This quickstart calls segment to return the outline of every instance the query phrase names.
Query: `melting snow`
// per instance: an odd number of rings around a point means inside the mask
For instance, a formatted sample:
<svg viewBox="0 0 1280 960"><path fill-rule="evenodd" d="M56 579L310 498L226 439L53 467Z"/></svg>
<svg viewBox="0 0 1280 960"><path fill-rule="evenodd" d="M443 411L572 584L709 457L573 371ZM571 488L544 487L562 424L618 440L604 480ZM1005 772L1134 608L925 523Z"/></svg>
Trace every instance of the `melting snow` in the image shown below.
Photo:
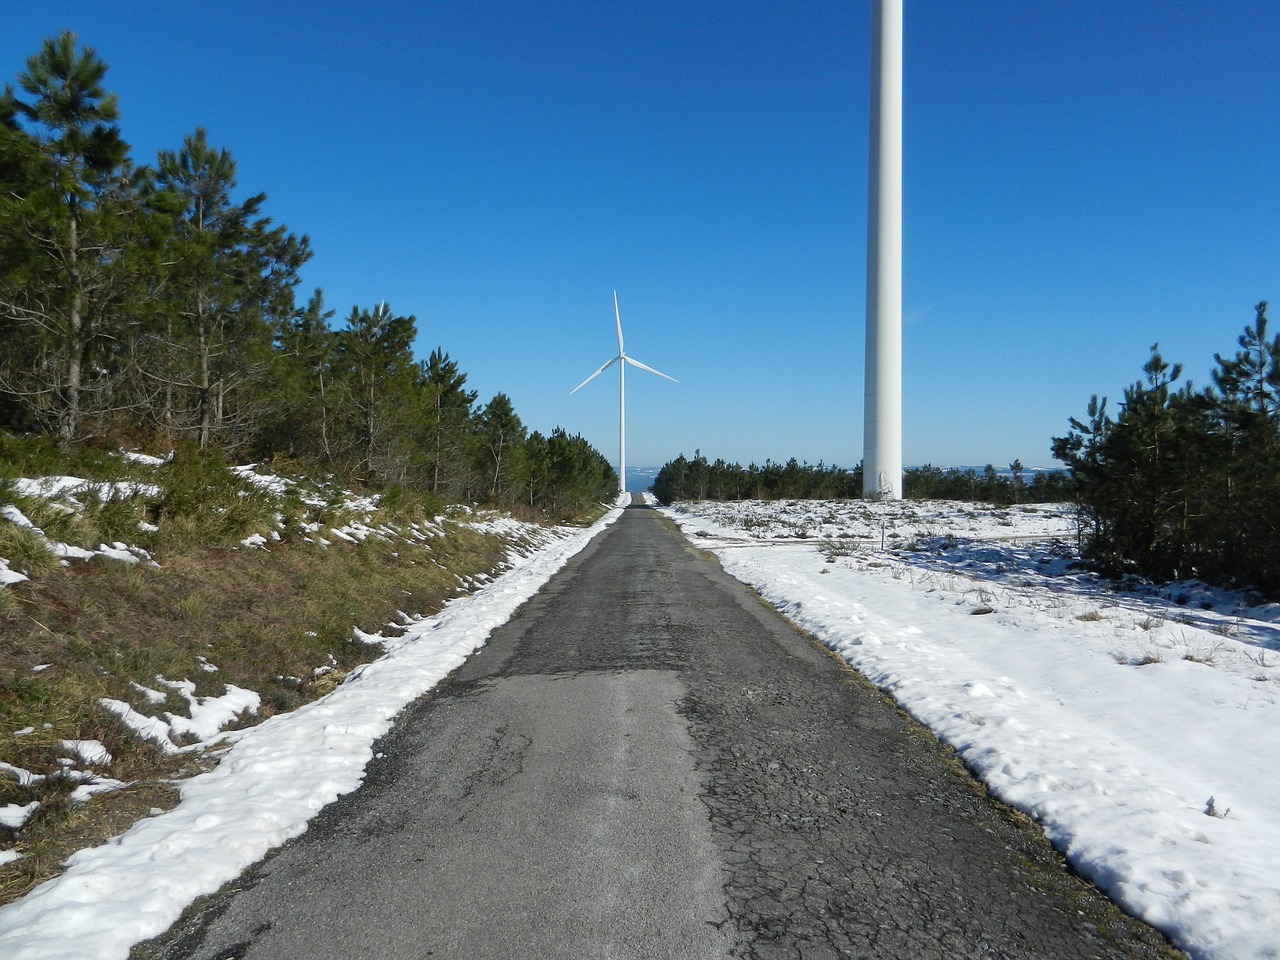
<svg viewBox="0 0 1280 960"><path fill-rule="evenodd" d="M1075 866L1131 911L1164 931L1196 960L1261 960L1280 957L1280 797L1273 785L1280 671L1280 607L1194 583L1118 587L1073 567L1077 525L1069 507L982 508L971 504L852 502L685 505L667 512L734 574L863 672L945 740L1000 797L1032 815ZM619 511L590 530L559 530L509 554L512 570L436 615L359 639L382 645L382 657L352 672L333 693L295 712L234 733L219 768L181 784L182 803L103 846L73 855L67 873L0 911L0 953L9 958L125 958L132 943L163 931L193 897L209 892L299 831L320 807L359 785L374 742L402 706L444 677ZM216 736L216 728L143 715L122 702L106 702L127 724L171 750L177 735ZM249 706L248 691L228 690L227 698L194 698L194 687L175 686L198 710L223 710L220 722ZM480 521L503 533L528 533L512 520ZM0 771L29 784L40 776L0 763ZM341 532L354 540L374 531L347 526ZM441 533L429 523L413 530L424 539ZM6 507L11 522L26 520Z"/></svg>
<svg viewBox="0 0 1280 960"><path fill-rule="evenodd" d="M218 735L212 721L194 730L170 715L149 718L121 701L102 701L133 729L171 751L180 749L171 738L181 732L215 735L232 743L216 769L180 783L181 801L176 808L140 822L109 843L71 855L64 873L0 910L0 956L13 960L125 960L133 943L164 932L192 899L215 890L278 845L301 832L322 807L359 786L375 740L387 731L399 710L449 674L550 577L622 511L616 508L591 529L518 527L540 549L510 554L510 570L473 594L454 599L436 616L416 620L376 639L385 651L378 660L354 669L332 693L289 714L275 715L257 726ZM247 705L250 692L230 687L223 698L196 698L187 681L156 681L186 696L194 713L220 705L224 716Z"/></svg>

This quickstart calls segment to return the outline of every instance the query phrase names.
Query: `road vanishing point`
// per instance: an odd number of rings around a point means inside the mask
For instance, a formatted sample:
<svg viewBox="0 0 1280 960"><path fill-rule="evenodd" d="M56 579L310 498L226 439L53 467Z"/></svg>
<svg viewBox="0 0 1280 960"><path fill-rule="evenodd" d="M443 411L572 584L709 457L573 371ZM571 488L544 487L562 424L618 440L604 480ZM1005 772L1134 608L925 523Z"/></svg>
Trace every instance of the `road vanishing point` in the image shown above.
<svg viewBox="0 0 1280 960"><path fill-rule="evenodd" d="M479 958L938 958L1144 958L1181 956L1154 930L1126 916L1065 866L1032 823L991 799L946 749L884 696L731 578L656 511L634 502L433 693L408 707L378 746L363 787L325 808L307 830L217 894L198 903L164 936L134 949L137 960L277 960Z"/></svg>

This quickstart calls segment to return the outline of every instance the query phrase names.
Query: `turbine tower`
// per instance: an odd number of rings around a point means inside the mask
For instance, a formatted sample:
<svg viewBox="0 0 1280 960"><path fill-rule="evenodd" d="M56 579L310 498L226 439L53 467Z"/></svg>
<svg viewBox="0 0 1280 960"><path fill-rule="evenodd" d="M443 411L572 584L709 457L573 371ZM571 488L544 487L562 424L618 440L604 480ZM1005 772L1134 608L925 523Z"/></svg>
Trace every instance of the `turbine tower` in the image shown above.
<svg viewBox="0 0 1280 960"><path fill-rule="evenodd" d="M625 369L628 364L675 382L675 378L669 376L625 354L624 345L616 292L614 290L615 314L618 343L618 355L605 363L572 391L570 395L576 392L615 363L619 364L620 406L619 421L620 449L618 477L619 477L619 494L625 494L626 435L625 424Z"/></svg>
<svg viewBox="0 0 1280 960"><path fill-rule="evenodd" d="M863 494L864 498L902 499L902 346L901 323L902 250L902 124L903 0L873 0L868 211L866 346L864 422Z"/></svg>

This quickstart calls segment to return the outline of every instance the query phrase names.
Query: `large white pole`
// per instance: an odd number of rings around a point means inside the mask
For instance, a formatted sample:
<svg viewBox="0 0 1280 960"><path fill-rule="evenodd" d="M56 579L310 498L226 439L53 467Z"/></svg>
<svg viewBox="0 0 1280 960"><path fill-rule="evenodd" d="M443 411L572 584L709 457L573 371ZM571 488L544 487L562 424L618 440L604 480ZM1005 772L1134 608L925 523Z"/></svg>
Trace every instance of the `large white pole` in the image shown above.
<svg viewBox="0 0 1280 960"><path fill-rule="evenodd" d="M625 357L619 360L620 380L620 448L619 471L619 494L625 493L625 468L626 458L625 449L626 445L625 426L625 374L626 362Z"/></svg>
<svg viewBox="0 0 1280 960"><path fill-rule="evenodd" d="M863 497L900 499L902 495L902 428L901 419L902 154L903 0L873 0L868 215L866 354L864 424Z"/></svg>

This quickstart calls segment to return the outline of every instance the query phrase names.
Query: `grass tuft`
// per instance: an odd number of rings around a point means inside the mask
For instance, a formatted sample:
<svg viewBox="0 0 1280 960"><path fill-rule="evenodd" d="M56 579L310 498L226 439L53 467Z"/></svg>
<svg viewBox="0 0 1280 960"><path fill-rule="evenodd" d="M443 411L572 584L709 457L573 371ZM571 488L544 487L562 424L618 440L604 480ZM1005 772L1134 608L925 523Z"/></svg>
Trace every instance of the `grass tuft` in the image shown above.
<svg viewBox="0 0 1280 960"><path fill-rule="evenodd" d="M203 544L229 546L253 532L266 532L274 527L279 498L252 484L232 471L219 454L203 454L192 445L183 445L158 472L158 480L164 492L157 502L151 505L149 520L160 526L166 540L189 545Z"/></svg>
<svg viewBox="0 0 1280 960"><path fill-rule="evenodd" d="M35 577L58 566L58 557L49 549L46 539L37 532L31 529L0 518L0 556L6 559L10 568L31 577Z"/></svg>

